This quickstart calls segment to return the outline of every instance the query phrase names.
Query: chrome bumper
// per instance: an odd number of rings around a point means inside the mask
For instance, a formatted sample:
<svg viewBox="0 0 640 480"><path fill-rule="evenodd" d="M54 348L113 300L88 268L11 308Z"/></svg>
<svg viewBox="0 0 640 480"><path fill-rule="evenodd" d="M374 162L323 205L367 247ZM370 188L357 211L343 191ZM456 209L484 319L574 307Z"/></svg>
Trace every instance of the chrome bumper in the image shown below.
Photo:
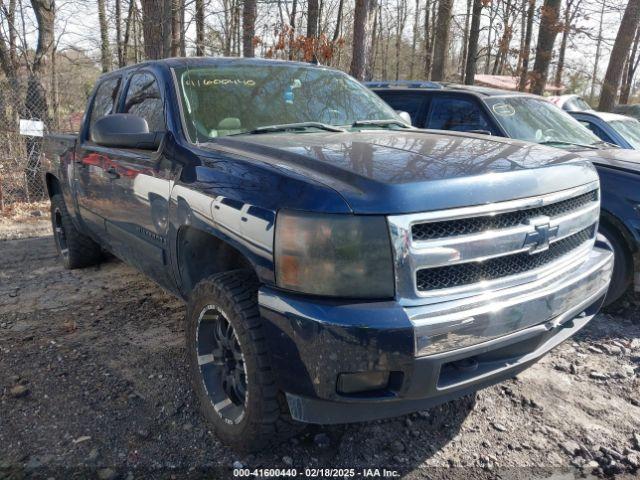
<svg viewBox="0 0 640 480"><path fill-rule="evenodd" d="M600 248L593 248L580 258L564 267L562 271L525 284L499 290L492 290L469 298L415 307L405 307L405 311L414 328L416 356L430 355L475 345L537 325L549 322L556 326L574 317L607 291L613 266L613 255L611 251Z"/></svg>

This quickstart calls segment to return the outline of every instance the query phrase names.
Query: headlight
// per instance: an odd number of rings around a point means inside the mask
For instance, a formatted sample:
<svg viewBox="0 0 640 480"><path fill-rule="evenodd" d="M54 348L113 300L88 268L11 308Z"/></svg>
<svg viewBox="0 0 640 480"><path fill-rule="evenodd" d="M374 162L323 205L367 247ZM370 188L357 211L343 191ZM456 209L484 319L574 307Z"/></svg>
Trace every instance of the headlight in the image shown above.
<svg viewBox="0 0 640 480"><path fill-rule="evenodd" d="M323 214L282 211L277 215L275 241L276 284L281 288L310 294L345 297L372 298L388 298L394 295L394 281L390 238L385 218L378 216L360 216L341 214Z"/></svg>

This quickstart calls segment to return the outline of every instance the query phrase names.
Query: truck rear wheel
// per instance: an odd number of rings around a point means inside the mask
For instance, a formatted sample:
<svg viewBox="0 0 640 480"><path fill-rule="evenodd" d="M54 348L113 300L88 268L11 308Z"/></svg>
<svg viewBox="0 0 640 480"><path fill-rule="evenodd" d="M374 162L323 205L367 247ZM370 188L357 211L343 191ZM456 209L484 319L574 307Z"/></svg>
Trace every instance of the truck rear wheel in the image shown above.
<svg viewBox="0 0 640 480"><path fill-rule="evenodd" d="M241 451L255 451L268 445L280 442L298 432L303 426L290 419L284 396L277 389L259 314L257 300L258 283L252 271L237 270L214 275L199 282L190 296L186 318L186 339L191 380L203 414L212 424L217 435L223 442Z"/></svg>
<svg viewBox="0 0 640 480"><path fill-rule="evenodd" d="M66 269L72 269L81 268L97 264L102 260L102 251L100 246L90 238L79 231L73 223L67 209L63 198L61 194L54 194L51 199L51 218L54 237L57 251L61 258Z"/></svg>

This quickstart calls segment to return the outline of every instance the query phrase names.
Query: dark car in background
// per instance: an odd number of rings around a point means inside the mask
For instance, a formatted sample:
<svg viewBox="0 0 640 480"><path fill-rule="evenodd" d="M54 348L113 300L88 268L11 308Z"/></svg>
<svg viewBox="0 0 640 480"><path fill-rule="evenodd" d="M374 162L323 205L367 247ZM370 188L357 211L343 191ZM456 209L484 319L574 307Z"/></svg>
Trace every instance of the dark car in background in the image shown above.
<svg viewBox="0 0 640 480"><path fill-rule="evenodd" d="M612 244L617 256L611 285L606 302L611 304L622 296L634 282L634 272L638 271L640 238L640 152L620 149L599 138L567 113L541 97L525 93L473 86L451 84L442 82L432 86L423 86L416 82L398 84L391 82L375 82L367 85L393 108L398 111L406 111L411 117L413 126L420 128L479 133L512 138L555 147L576 153L591 160L596 166L602 185L602 207L599 230ZM639 284L638 274L635 274L635 285Z"/></svg>
<svg viewBox="0 0 640 480"><path fill-rule="evenodd" d="M634 118L627 116L608 112L590 111L572 111L568 113L601 139L613 145L619 146L620 148L637 150L640 149L640 122Z"/></svg>

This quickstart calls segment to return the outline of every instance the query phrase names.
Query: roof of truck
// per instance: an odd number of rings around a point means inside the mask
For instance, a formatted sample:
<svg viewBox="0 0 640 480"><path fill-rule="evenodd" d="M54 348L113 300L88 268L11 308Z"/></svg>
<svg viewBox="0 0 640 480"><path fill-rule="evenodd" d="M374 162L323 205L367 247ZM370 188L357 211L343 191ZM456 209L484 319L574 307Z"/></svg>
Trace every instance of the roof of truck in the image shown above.
<svg viewBox="0 0 640 480"><path fill-rule="evenodd" d="M221 65L257 66L270 65L288 65L300 67L323 68L332 68L323 65L311 63L273 59L253 58L223 57L173 57L164 59L150 60L131 65L110 72L104 75L106 76L146 66L162 65L168 68L191 67L201 67Z"/></svg>

